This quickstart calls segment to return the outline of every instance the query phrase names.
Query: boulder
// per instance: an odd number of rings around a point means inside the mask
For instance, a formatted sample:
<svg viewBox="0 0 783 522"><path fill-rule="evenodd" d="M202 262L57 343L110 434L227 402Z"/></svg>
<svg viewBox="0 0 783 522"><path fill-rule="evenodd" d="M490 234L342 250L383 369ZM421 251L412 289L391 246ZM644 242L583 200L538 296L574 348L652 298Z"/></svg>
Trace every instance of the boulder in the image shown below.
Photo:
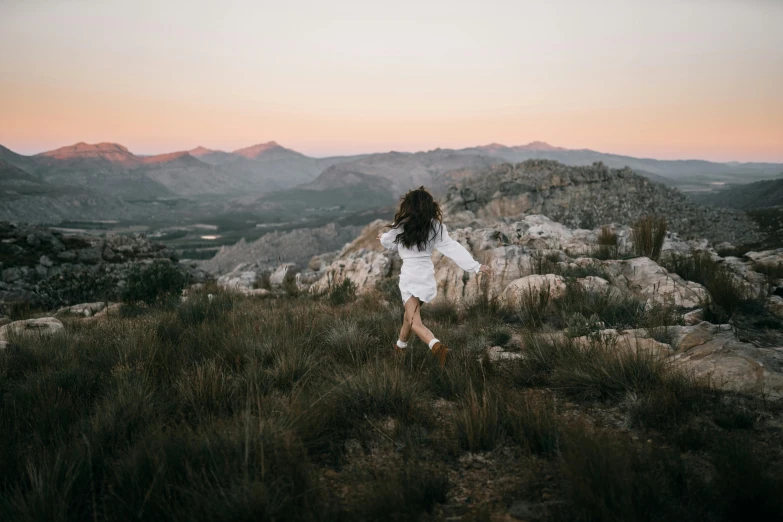
<svg viewBox="0 0 783 522"><path fill-rule="evenodd" d="M269 281L272 288L281 288L287 280L294 277L296 270L296 265L292 263L283 263L270 275Z"/></svg>
<svg viewBox="0 0 783 522"><path fill-rule="evenodd" d="M750 344L737 341L731 330L715 330L711 339L679 352L673 358L677 365L693 374L696 378L703 379L713 386L719 389L764 396L772 400L783 400L783 347L771 348L760 348Z"/></svg>
<svg viewBox="0 0 783 522"><path fill-rule="evenodd" d="M691 311L683 315L683 321L685 325L695 325L701 323L704 319L704 310L700 308Z"/></svg>
<svg viewBox="0 0 783 522"><path fill-rule="evenodd" d="M779 318L783 319L783 297L777 295L773 295L768 297L766 302L768 310L774 315Z"/></svg>
<svg viewBox="0 0 783 522"><path fill-rule="evenodd" d="M217 281L218 286L225 289L243 292L253 289L257 279L257 274L253 271L235 271L219 277Z"/></svg>
<svg viewBox="0 0 783 522"><path fill-rule="evenodd" d="M392 264L390 257L384 253L363 248L352 252L345 257L340 257L322 270L323 274L311 287L315 293L327 292L330 288L347 278L357 285L357 291L361 293L371 290L377 283L390 275Z"/></svg>
<svg viewBox="0 0 783 522"><path fill-rule="evenodd" d="M13 321L9 318L11 317L4 316L0 316L0 326L3 326L12 322Z"/></svg>
<svg viewBox="0 0 783 522"><path fill-rule="evenodd" d="M55 315L58 316L64 314L80 315L85 317L89 317L94 315L106 308L107 304L106 302L96 302L92 303L84 303L65 307L58 309Z"/></svg>
<svg viewBox="0 0 783 522"><path fill-rule="evenodd" d="M0 327L0 341L8 341L9 335L51 335L63 331L65 326L57 319L53 317L45 317L41 318L15 321L4 326Z"/></svg>
<svg viewBox="0 0 783 522"><path fill-rule="evenodd" d="M647 257L640 257L627 260L608 260L603 263L614 285L646 298L649 304L658 303L672 304L679 307L688 308L693 308L701 304L708 295L706 289L700 284L682 279L679 275L671 273Z"/></svg>
<svg viewBox="0 0 783 522"><path fill-rule="evenodd" d="M532 292L536 294L540 292L548 290L550 300L560 297L564 294L566 287L564 278L562 276L551 274L542 275L534 274L517 279L511 282L504 290L501 296L501 300L510 305L518 304L521 296Z"/></svg>

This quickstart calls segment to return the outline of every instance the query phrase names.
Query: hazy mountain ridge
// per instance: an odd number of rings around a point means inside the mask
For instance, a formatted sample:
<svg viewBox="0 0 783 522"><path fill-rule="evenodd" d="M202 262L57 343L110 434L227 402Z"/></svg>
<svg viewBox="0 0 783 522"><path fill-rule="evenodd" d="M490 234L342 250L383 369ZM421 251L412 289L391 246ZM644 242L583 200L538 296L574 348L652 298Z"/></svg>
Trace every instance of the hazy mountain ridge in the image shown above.
<svg viewBox="0 0 783 522"><path fill-rule="evenodd" d="M343 207L349 210L376 208L392 203L407 189L422 185L442 194L448 187L493 165L535 158L556 160L566 165L588 165L600 160L609 167L628 167L652 180L670 185L709 187L711 182L777 177L783 173L783 165L763 163L719 163L697 160L667 161L606 154L589 150L570 150L540 142L510 147L496 143L464 149L438 149L414 153L394 152L322 158L312 158L271 141L227 152L199 146L191 150L148 156L134 154L122 145L114 143L87 144L82 142L32 156L22 156L0 145L0 160L31 176L24 181L18 171L13 176L15 186L34 190L37 199L7 206L0 218L19 219L18 215L6 214L27 204L23 214L35 221L36 209L47 219L105 219L123 215L145 216L145 210L132 208L135 202L153 202L161 199L186 198L196 200L210 198L265 212L285 212L289 214L316 211L320 208ZM85 194L63 205L62 194L77 195L82 190ZM52 208L43 208L51 196L60 200ZM23 195L5 190L6 202ZM80 201L97 201L102 203L79 208ZM6 188L12 172L5 166ZM124 208L111 209L116 204Z"/></svg>

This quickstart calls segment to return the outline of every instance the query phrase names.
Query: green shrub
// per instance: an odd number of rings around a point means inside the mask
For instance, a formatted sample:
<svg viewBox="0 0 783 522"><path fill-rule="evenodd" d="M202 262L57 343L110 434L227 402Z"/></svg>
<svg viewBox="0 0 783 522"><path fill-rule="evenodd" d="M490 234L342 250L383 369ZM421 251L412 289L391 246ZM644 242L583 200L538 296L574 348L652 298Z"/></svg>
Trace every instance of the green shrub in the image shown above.
<svg viewBox="0 0 783 522"><path fill-rule="evenodd" d="M134 264L130 269L122 296L123 300L132 303L139 302L152 305L178 298L187 282L188 278L177 266L170 262L157 261L146 265Z"/></svg>
<svg viewBox="0 0 783 522"><path fill-rule="evenodd" d="M35 287L34 296L34 304L39 307L50 309L79 303L116 300L119 296L120 273L114 270L108 265L101 265L79 268L66 267L58 273L38 282Z"/></svg>
<svg viewBox="0 0 783 522"><path fill-rule="evenodd" d="M644 256L656 261L660 256L663 244L666 237L667 227L667 223L664 217L660 216L645 216L635 222L632 229L632 242L634 247L634 251L637 256Z"/></svg>
<svg viewBox="0 0 783 522"><path fill-rule="evenodd" d="M596 325L595 318L603 324L604 328L635 328L641 326L646 314L646 303L630 294L621 293L615 288L610 287L603 291L595 291L587 288L575 281L567 280L564 294L553 301L553 305L565 328L568 324L568 319L577 314L589 319L591 325Z"/></svg>
<svg viewBox="0 0 783 522"><path fill-rule="evenodd" d="M334 305L340 305L352 302L356 299L357 285L347 278L340 283L331 288L328 295L329 302Z"/></svg>

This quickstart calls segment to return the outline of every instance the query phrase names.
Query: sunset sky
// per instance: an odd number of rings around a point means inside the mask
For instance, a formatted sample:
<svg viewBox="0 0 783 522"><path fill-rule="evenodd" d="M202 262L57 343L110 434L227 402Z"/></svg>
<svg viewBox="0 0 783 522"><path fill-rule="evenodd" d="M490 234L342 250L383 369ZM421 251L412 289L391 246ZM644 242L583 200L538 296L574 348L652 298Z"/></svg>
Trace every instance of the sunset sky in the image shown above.
<svg viewBox="0 0 783 522"><path fill-rule="evenodd" d="M141 155L203 147L229 150L271 140L313 156L392 150L412 151L443 147L454 148L498 142L512 146L538 140L569 148L585 148L644 157L783 162L783 0L473 0L200 1L196 0L0 0L0 144L26 155L77 142L114 141Z"/></svg>

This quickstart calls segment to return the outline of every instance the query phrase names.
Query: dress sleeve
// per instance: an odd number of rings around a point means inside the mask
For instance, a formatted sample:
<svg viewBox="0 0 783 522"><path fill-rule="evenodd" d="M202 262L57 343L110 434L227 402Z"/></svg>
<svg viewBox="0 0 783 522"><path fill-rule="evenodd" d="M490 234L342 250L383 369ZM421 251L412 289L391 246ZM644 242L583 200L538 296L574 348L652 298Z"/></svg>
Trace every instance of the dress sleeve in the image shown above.
<svg viewBox="0 0 783 522"><path fill-rule="evenodd" d="M445 225L440 224L440 229L435 238L435 242L433 247L447 257L451 259L462 269L469 272L478 273L481 266L463 246L449 236Z"/></svg>
<svg viewBox="0 0 783 522"><path fill-rule="evenodd" d="M398 244L394 242L397 236L401 231L399 228L394 228L382 234L380 238L380 241L383 247L390 250L398 250Z"/></svg>

